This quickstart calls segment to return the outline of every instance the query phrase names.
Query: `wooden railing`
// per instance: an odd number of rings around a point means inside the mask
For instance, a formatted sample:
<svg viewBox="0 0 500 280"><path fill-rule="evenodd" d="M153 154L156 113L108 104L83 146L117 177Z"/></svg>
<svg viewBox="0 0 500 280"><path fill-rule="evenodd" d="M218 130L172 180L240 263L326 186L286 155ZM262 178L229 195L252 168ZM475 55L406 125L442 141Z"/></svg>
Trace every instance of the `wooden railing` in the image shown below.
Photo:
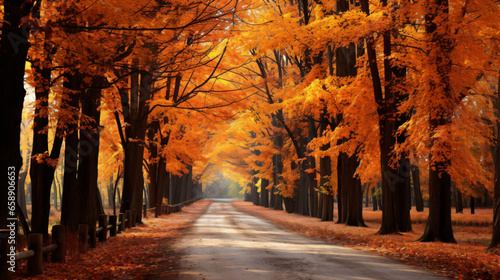
<svg viewBox="0 0 500 280"><path fill-rule="evenodd" d="M42 234L34 233L28 235L28 251L15 253L15 261L27 260L27 269L29 275L37 275L42 273L44 257L42 256L50 253L50 258L52 262L64 262L66 255L66 234L64 226L55 224L52 228L52 244L44 247ZM137 213L136 209L131 209L117 215L99 215L98 220L98 227L93 227L89 230L89 224L80 224L78 228L78 249L80 253L84 253L88 251L89 247L96 248L97 241L104 242L107 240L109 231L109 237L113 237L122 232L127 228L135 227L136 223ZM154 212L156 217L162 214L168 214L180 211L183 206L189 205L201 199L201 196L180 203L172 205L158 205L157 207L148 209L144 203L144 217L147 217L147 211Z"/></svg>
<svg viewBox="0 0 500 280"><path fill-rule="evenodd" d="M50 258L52 262L64 262L66 255L66 234L64 226L55 224L52 228L52 244L43 247L43 235L38 233L28 234L28 251L15 253L15 261L27 260L27 270L29 275L37 275L42 273L44 257L43 256L50 253ZM137 212L134 208L118 215L99 215L98 224L97 228L94 227L89 230L89 224L80 224L78 228L78 248L79 252L84 253L88 251L89 247L95 248L98 242L104 242L107 240L109 231L109 237L113 237L122 232L127 228L136 227L136 221Z"/></svg>
<svg viewBox="0 0 500 280"><path fill-rule="evenodd" d="M143 205L144 209L143 214L144 217L147 217L147 212L151 212L155 214L155 217L157 217L163 213L164 214L169 214L177 212L183 207L191 204L203 198L203 196L199 196L197 197L180 203L174 204L166 204L158 205L155 207L147 209L145 204Z"/></svg>
<svg viewBox="0 0 500 280"><path fill-rule="evenodd" d="M27 267L29 275L36 275L42 273L43 255L50 253L52 262L64 262L66 254L66 235L64 226L60 225L56 225L52 227L52 244L44 247L43 244L43 235L38 233L28 234L28 250L26 251L16 253L15 258L16 262L22 260L28 260Z"/></svg>

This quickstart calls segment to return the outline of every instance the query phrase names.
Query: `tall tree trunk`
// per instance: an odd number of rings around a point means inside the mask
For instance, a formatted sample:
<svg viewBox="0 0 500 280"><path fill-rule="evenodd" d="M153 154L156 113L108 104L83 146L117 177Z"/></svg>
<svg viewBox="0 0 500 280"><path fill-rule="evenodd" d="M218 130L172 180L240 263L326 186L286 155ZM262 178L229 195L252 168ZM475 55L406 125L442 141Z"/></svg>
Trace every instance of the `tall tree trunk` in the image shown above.
<svg viewBox="0 0 500 280"><path fill-rule="evenodd" d="M452 186L453 198L455 206L456 213L463 213L463 207L462 196L461 192L456 186L455 182L452 182Z"/></svg>
<svg viewBox="0 0 500 280"><path fill-rule="evenodd" d="M142 223L143 199L144 178L142 168L143 164L144 144L149 112L149 107L148 103L152 94L153 77L150 71L142 71L140 77L140 92L138 104L137 116L133 134L135 139L140 141L140 146L138 150L140 161L140 167L137 167L137 181L134 194L132 201L137 211L137 223Z"/></svg>
<svg viewBox="0 0 500 280"><path fill-rule="evenodd" d="M19 205L19 209L17 210L21 211L24 217L27 217L26 197L25 186L26 178L28 174L28 169L26 168L24 172L20 174L18 183L17 200Z"/></svg>
<svg viewBox="0 0 500 280"><path fill-rule="evenodd" d="M35 90L35 106L33 132L32 157L37 159L31 160L30 175L31 179L33 196L37 198L32 203L32 220L31 218L32 231L36 233L43 233L46 240L48 237L48 228L50 208L50 195L52 184L52 180L54 169L45 161L49 160L48 136L49 114L49 99L51 72L51 57L50 59L51 50L46 42L44 45L44 55L43 59L38 59L34 66L37 83Z"/></svg>
<svg viewBox="0 0 500 280"><path fill-rule="evenodd" d="M308 216L309 214L309 196L310 186L309 175L306 171L309 167L309 163L303 152L306 150L307 144L307 138L301 136L299 141L300 145L299 150L301 151L297 151L298 159L304 159L294 166L298 166L298 171L300 175L298 182L296 182L297 188L295 199L297 203L294 212L298 214Z"/></svg>
<svg viewBox="0 0 500 280"><path fill-rule="evenodd" d="M429 212L428 219L424 233L419 240L424 242L433 241L439 241L452 243L456 243L453 233L451 219L451 177L446 169L450 164L451 159L447 150L437 156L430 154L429 175ZM432 53L427 56L429 60L428 63L436 66L438 73L438 85L433 82L431 90L434 90L445 98L449 98L448 96L451 91L450 79L451 65L450 53L451 49L451 42L449 38L448 17L449 7L448 0L429 0L425 17L426 25L426 33L433 45ZM435 108L441 111L429 120L430 131L433 133L442 127L450 124L452 112L453 108L449 107L443 108ZM447 140L437 139L431 133L431 149L435 141L445 141ZM449 143L439 143L443 147L450 150ZM439 31L437 22L435 21L439 21Z"/></svg>
<svg viewBox="0 0 500 280"><path fill-rule="evenodd" d="M396 219L398 226L398 230L401 232L408 232L412 230L410 210L411 211L411 166L407 151L403 152L398 155L398 173L399 179L396 186L396 194L397 199L396 206ZM384 44L385 51L384 54L386 57L384 67L393 73L395 77L394 81L385 81L389 83L404 85L405 83L407 69L404 67L399 67L391 65L393 63L387 57L391 57L391 39L390 36ZM410 112L403 112L401 113L395 113L396 119L393 135L396 134L397 129L403 126L406 122L410 120ZM409 94L405 93L404 91L390 88L389 90L394 91L395 106L400 106L400 104L408 99ZM406 129L404 131L396 136L396 141L400 146L407 140L407 133Z"/></svg>
<svg viewBox="0 0 500 280"><path fill-rule="evenodd" d="M61 206L61 224L65 225L69 232L77 232L79 221L79 209L81 209L81 203L82 197L79 197L78 188L78 180L77 176L78 170L78 148L79 144L78 131L77 129L79 121L79 97L78 93L81 88L81 76L77 73L74 74L67 74L66 77L67 81L63 84L69 97L68 103L65 106L65 110L71 111L73 113L70 119L66 119L64 125L67 127L65 139L64 164L63 194Z"/></svg>
<svg viewBox="0 0 500 280"><path fill-rule="evenodd" d="M282 178L281 176L283 168L282 158L281 154L277 154L273 156L274 160L274 184L273 188L274 202L273 209L278 210L283 210L283 198L282 196L279 192L276 186L278 186L281 182L282 184Z"/></svg>
<svg viewBox="0 0 500 280"><path fill-rule="evenodd" d="M345 167L345 163L347 159L347 155L341 152L337 158L337 208L338 206L337 212L338 218L336 223L345 223L347 214L347 208L346 210L347 205L346 201L347 195L347 189L345 180L346 180L345 176L346 172Z"/></svg>
<svg viewBox="0 0 500 280"><path fill-rule="evenodd" d="M244 201L247 202L251 202L251 196L249 192L247 191L245 191L244 196ZM251 184L249 182L247 185L247 188L251 188Z"/></svg>
<svg viewBox="0 0 500 280"><path fill-rule="evenodd" d="M109 183L107 185L108 203L108 208L113 208L114 202L114 175L113 173L109 179Z"/></svg>
<svg viewBox="0 0 500 280"><path fill-rule="evenodd" d="M350 156L343 152L341 152L338 157L337 169L338 185L337 191L338 211L338 219L337 223L346 223L350 225L360 225L364 224L359 212L361 200L360 197L360 191L357 180L353 177L357 164L356 153ZM335 53L336 57L336 75L339 77L354 77L357 75L356 62L356 54L357 48L355 44L351 43L350 45L337 48ZM336 12L340 14L349 11L349 0L341 0L337 2ZM340 123L343 117L339 114L337 123ZM348 139L341 139L339 142L340 144Z"/></svg>
<svg viewBox="0 0 500 280"><path fill-rule="evenodd" d="M125 92L121 93L123 113L125 121L130 125L126 127L125 134L127 138L124 152L125 156L124 173L122 196L122 202L120 212L128 210L136 209L137 213L136 222L141 224L142 220L142 212L144 180L142 167L143 167L144 142L146 131L147 118L149 114L149 106L147 102L150 100L153 78L151 74L147 71L141 71L139 80L139 74L136 68L135 72L131 74L130 81L131 85L130 94L130 104Z"/></svg>
<svg viewBox="0 0 500 280"><path fill-rule="evenodd" d="M319 162L320 164L320 195L319 208L317 217L321 218L322 221L333 221L334 217L334 195L333 186L331 186L332 172L331 161L331 157L325 156L320 158ZM326 105L324 105L320 115L319 134L322 138L326 132L329 122L330 117L328 114ZM329 75L331 76L335 75L333 64L333 51L331 46L327 46L327 51ZM320 146L320 151L327 151L330 147L330 143Z"/></svg>
<svg viewBox="0 0 500 280"><path fill-rule="evenodd" d="M188 195L187 195L189 180L189 173L185 173L181 178L181 192L180 203L182 203L188 200ZM220 187L217 189L219 190L218 194L220 194Z"/></svg>
<svg viewBox="0 0 500 280"><path fill-rule="evenodd" d="M124 131L125 139L122 139L124 152L124 174L122 190L120 212L123 213L127 210L132 210L132 200L134 192L134 188L137 184L138 176L138 169L142 174L142 153L139 151L141 147L137 141L130 141L130 138L133 138L133 129L137 120L138 109L139 79L138 69L136 67L132 67L132 72L129 79L130 87L130 92L125 88L120 89L120 94L122 106L122 110L125 128ZM119 127L117 128L121 130L123 128Z"/></svg>
<svg viewBox="0 0 500 280"><path fill-rule="evenodd" d="M296 204L296 200L294 198L290 197L284 197L283 199L285 207L285 211L288 213L293 213L295 212Z"/></svg>
<svg viewBox="0 0 500 280"><path fill-rule="evenodd" d="M495 109L497 116L496 129L496 133L495 146L492 152L492 154L494 161L495 171L494 186L493 209L493 225L492 238L488 248L490 250L494 248L500 247L500 121L497 117L500 116L500 74L498 79L497 94L497 99L495 103Z"/></svg>
<svg viewBox="0 0 500 280"><path fill-rule="evenodd" d="M423 199L421 190L420 185L420 172L418 166L414 165L411 166L412 173L413 187L415 200L416 206L416 210L419 212L423 212L424 208Z"/></svg>
<svg viewBox="0 0 500 280"><path fill-rule="evenodd" d="M341 152L338 158L337 174L338 178L338 194L339 218L338 223L345 223L352 226L364 226L360 204L362 201L362 197L360 181L354 177L355 172L359 164L356 154L351 155ZM354 77L357 75L356 62L356 52L357 48L353 43L346 47L341 47L336 50L336 75L340 77ZM337 3L337 12L344 12L349 10L349 5L348 1L342 0ZM347 139L343 139L339 142L347 141Z"/></svg>
<svg viewBox="0 0 500 280"><path fill-rule="evenodd" d="M155 119L149 125L147 136L149 144L150 157L148 170L149 172L149 189L150 207L156 207L158 203L158 200L161 200L161 197L157 199L158 185L158 178L161 171L159 168L160 160L158 153L158 142L155 138L159 130L159 121Z"/></svg>
<svg viewBox="0 0 500 280"><path fill-rule="evenodd" d="M411 209L411 184L409 178L410 169L409 164L404 164L401 162L406 161L407 163L407 159L403 157L400 161L399 175L402 180L397 183L396 188L397 203L396 206L396 219L399 232L408 232L412 230L410 211ZM402 166L407 166L407 171L401 173ZM408 172L408 174L404 173Z"/></svg>
<svg viewBox="0 0 500 280"><path fill-rule="evenodd" d="M320 188L321 194L320 199L322 200L321 205L322 203L321 213L320 217L322 221L333 221L334 215L334 209L333 192L331 184L332 169L331 164L331 157L325 156L320 158ZM326 110L324 107L321 115L319 136L323 136L325 132L328 125L328 120ZM330 144L327 144L320 147L321 151L325 151L330 148Z"/></svg>
<svg viewBox="0 0 500 280"><path fill-rule="evenodd" d="M257 184L259 180L259 178L255 176L258 174L258 171L254 170L253 173L253 175L251 187L251 200L254 205L260 205L260 201L259 196Z"/></svg>
<svg viewBox="0 0 500 280"><path fill-rule="evenodd" d="M309 189L309 214L313 217L317 217L318 207L318 194L316 190L318 186L316 178L316 171L307 173L307 177ZM314 140L317 136L314 120L312 116L308 116L308 143ZM314 156L308 156L307 158L308 164L308 168L312 170L316 170L316 164Z"/></svg>
<svg viewBox="0 0 500 280"><path fill-rule="evenodd" d="M382 91L382 83L377 63L376 53L373 34L366 39L366 46L370 70L372 78L375 99L379 107L377 111L379 119L379 128L380 138L379 142L381 158L380 166L381 164L382 186L382 223L378 233L381 234L388 234L398 232L398 225L396 213L398 207L397 202L398 197L396 193L397 181L399 180L398 171L392 167L391 160L392 150L396 142L394 134L395 130L395 96L392 87L392 72L390 59L391 47L391 31L387 30L383 33L384 49L384 62L385 92ZM361 9L368 15L370 14L368 0L361 0ZM387 2L382 0L382 5L386 6Z"/></svg>
<svg viewBox="0 0 500 280"><path fill-rule="evenodd" d="M362 200L361 183L360 179L355 177L355 172L359 164L356 155L351 156L347 157L346 167L344 176L345 176L347 183L344 187L348 188L346 203L346 215L344 223L350 226L359 226L366 227L362 215Z"/></svg>
<svg viewBox="0 0 500 280"><path fill-rule="evenodd" d="M372 190L372 203L373 211L377 211L378 209L377 196L375 194L375 187L373 187Z"/></svg>
<svg viewBox="0 0 500 280"><path fill-rule="evenodd" d="M267 188L269 185L269 180L267 179L261 179L261 201L260 205L267 208L268 206L269 208L269 191Z"/></svg>
<svg viewBox="0 0 500 280"><path fill-rule="evenodd" d="M17 192L19 173L21 169L23 162L20 150L20 141L22 113L24 98L26 94L24 87L24 79L27 54L29 45L28 42L29 31L28 24L20 25L21 18L27 15L31 9L32 3L26 3L22 0L3 0L3 16L0 39L0 100L2 100L2 105L0 105L0 130L4 136L0 138L0 169L2 173L2 184L0 194L0 205L4 206L0 210L0 229L7 229L7 225L17 222L7 220L10 218L16 218L15 211L11 213L7 206L9 206L9 191L13 191L14 196ZM0 276L7 278L9 273L7 269L7 255L8 251L7 240L7 234L0 236Z"/></svg>
<svg viewBox="0 0 500 280"><path fill-rule="evenodd" d="M82 108L82 120L86 125L80 129L79 153L78 178L78 195L80 199L79 220L79 224L88 224L90 228L95 227L98 213L101 212L102 205L98 191L98 168L99 146L100 142L99 135L100 113L99 108L101 101L101 89L105 83L105 77L94 77L93 82L90 88L84 91L81 95L80 101Z"/></svg>
<svg viewBox="0 0 500 280"><path fill-rule="evenodd" d="M164 198L167 193L166 197L168 200L168 185L169 181L168 178L168 174L166 171L166 162L164 158L159 158L159 161L157 171L157 182L155 198L155 204L150 205L153 207L161 207L161 206L163 202L163 196Z"/></svg>
<svg viewBox="0 0 500 280"><path fill-rule="evenodd" d="M365 194L365 207L369 207L369 185L366 185L365 190L366 191Z"/></svg>
<svg viewBox="0 0 500 280"><path fill-rule="evenodd" d="M58 199L57 190L58 192L58 187L56 182L54 180L53 182L53 204L56 211L59 211Z"/></svg>
<svg viewBox="0 0 500 280"><path fill-rule="evenodd" d="M283 171L283 162L281 152L283 145L283 137L280 132L279 132L274 135L274 144L279 152L273 156L274 178L273 192L274 198L274 202L273 209L278 210L283 210L283 198L276 186L284 182L283 181L282 175ZM281 125L276 114L272 114L272 123L274 127L279 128L281 127ZM279 71L280 75L281 75L281 70Z"/></svg>

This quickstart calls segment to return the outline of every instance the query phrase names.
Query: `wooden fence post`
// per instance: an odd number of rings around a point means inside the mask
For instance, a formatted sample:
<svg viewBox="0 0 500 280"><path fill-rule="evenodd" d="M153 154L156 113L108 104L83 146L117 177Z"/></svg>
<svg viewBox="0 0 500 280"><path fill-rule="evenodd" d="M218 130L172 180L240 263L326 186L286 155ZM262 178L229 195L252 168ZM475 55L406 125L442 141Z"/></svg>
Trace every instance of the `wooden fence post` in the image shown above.
<svg viewBox="0 0 500 280"><path fill-rule="evenodd" d="M125 222L125 214L123 213L119 213L119 216L118 216L120 224L118 228L118 232L120 233L124 230L126 225Z"/></svg>
<svg viewBox="0 0 500 280"><path fill-rule="evenodd" d="M88 224L79 224L78 228L79 244L78 248L80 253L84 253L88 251L88 234L89 228Z"/></svg>
<svg viewBox="0 0 500 280"><path fill-rule="evenodd" d="M137 210L136 209L132 209L132 218L131 227L135 227L136 225L137 214Z"/></svg>
<svg viewBox="0 0 500 280"><path fill-rule="evenodd" d="M52 228L52 244L57 244L57 249L51 253L51 261L54 262L63 262L65 261L66 251L66 238L65 227L62 225L54 225Z"/></svg>
<svg viewBox="0 0 500 280"><path fill-rule="evenodd" d="M10 229L6 228L4 229L0 229L0 252L1 256L5 256L5 262L0 262L0 278L8 280L12 279L14 272L9 271L8 268L11 266L15 266L16 264L15 260L13 256L7 256L11 253L10 250L9 246L7 246L8 236L10 233Z"/></svg>
<svg viewBox="0 0 500 280"><path fill-rule="evenodd" d="M28 259L27 263L28 275L40 275L43 271L42 266L43 268L43 235L38 233L28 234L28 250L34 250L34 256Z"/></svg>
<svg viewBox="0 0 500 280"><path fill-rule="evenodd" d="M108 224L108 220L107 215L103 214L100 214L98 220L99 218L99 227L103 229L99 232L99 241L101 242L105 242L107 239L107 233L108 229L107 228Z"/></svg>
<svg viewBox="0 0 500 280"><path fill-rule="evenodd" d="M115 215L110 215L109 218L109 224L113 226L111 227L110 231L110 237L116 236L117 234L117 216Z"/></svg>
<svg viewBox="0 0 500 280"><path fill-rule="evenodd" d="M126 210L125 213L127 221L125 226L126 228L130 228L131 227L132 217L132 211L130 210Z"/></svg>
<svg viewBox="0 0 500 280"><path fill-rule="evenodd" d="M96 248L97 244L97 235L95 223L91 224L93 225L89 225L89 240L90 248Z"/></svg>

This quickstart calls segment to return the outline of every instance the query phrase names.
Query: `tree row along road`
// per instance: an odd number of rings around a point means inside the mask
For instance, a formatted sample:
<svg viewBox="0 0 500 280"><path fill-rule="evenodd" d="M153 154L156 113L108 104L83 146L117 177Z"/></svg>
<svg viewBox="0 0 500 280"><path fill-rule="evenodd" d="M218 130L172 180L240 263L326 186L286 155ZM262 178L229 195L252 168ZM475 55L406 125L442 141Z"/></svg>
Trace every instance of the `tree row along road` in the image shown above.
<svg viewBox="0 0 500 280"><path fill-rule="evenodd" d="M205 279L209 280L224 279L252 280L261 279L401 279L407 280L418 279L445 279L429 272L417 269L390 259L344 247L330 244L324 242L294 234L281 229L266 221L235 210L228 201L214 201L206 213L197 220L173 248L181 255L179 274L180 279Z"/></svg>

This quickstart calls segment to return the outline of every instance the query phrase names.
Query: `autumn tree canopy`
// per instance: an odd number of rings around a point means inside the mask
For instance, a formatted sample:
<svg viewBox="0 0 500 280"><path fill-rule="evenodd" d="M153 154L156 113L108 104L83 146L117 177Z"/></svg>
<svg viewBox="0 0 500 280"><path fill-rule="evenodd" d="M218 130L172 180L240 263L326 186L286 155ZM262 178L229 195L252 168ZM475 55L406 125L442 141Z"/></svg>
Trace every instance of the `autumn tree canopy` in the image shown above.
<svg viewBox="0 0 500 280"><path fill-rule="evenodd" d="M365 226L360 205L363 191L382 195L383 219L379 234L410 231L410 193L421 198L420 181L429 205L429 219L422 241L455 242L450 220L452 192L471 197L487 194L492 197L496 221L500 218L498 163L498 129L500 5L496 0L336 1L299 0L286 2L237 0L113 1L6 1L2 2L0 69L0 88L2 99L2 129L9 137L2 138L2 170L13 167L15 179L29 165L30 189L15 184L16 193L31 191L33 214L24 225L25 231L42 232L47 238L52 187L55 177L62 180L61 223L74 232L81 223L95 224L97 215L104 212L100 185L109 186L106 196L113 205L120 199L120 212L136 208L140 223L143 202L154 208L166 203L174 205L200 195L204 186L217 180L220 173L240 184L248 199L257 204L332 221L336 204L338 222L353 226ZM20 143L22 117L31 124L32 136L30 145ZM496 222L491 248L499 245L499 223ZM21 144L30 148L29 160L21 157ZM2 208L0 227L5 228L6 210ZM6 186L1 196L1 204L8 204Z"/></svg>

